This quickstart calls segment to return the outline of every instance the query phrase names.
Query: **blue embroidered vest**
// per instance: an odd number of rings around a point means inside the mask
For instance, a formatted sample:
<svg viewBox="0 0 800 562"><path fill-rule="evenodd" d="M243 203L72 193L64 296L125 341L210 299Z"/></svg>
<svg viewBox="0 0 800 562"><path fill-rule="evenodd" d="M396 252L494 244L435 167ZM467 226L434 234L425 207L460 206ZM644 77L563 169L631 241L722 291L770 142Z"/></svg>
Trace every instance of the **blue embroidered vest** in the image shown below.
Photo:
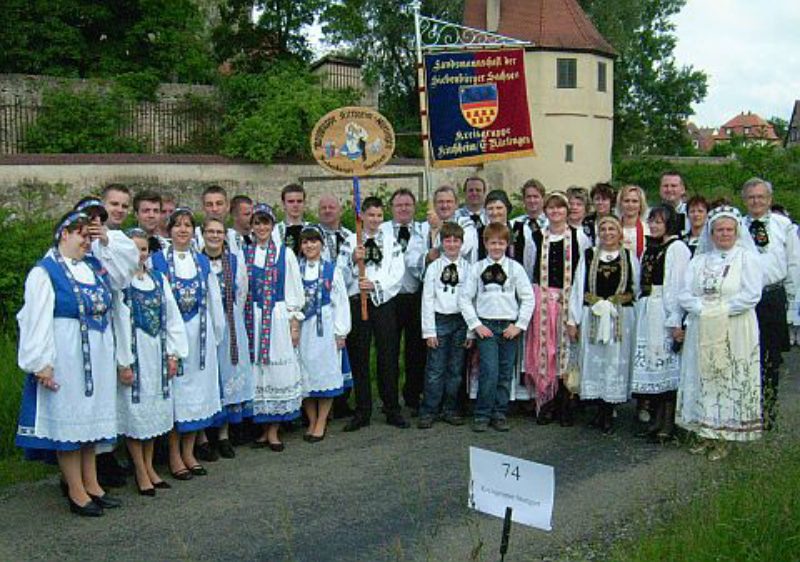
<svg viewBox="0 0 800 562"><path fill-rule="evenodd" d="M104 332L109 324L112 297L108 273L99 261L95 257L87 256L83 260L94 272L96 283L92 285L76 282L80 290L87 315L86 320L88 328L100 332ZM55 294L54 317L79 319L79 308L69 281L61 266L53 258L48 256L39 261L37 265L45 269L51 280Z"/></svg>
<svg viewBox="0 0 800 562"><path fill-rule="evenodd" d="M193 278L187 279L181 278L176 275L176 279L171 279L166 256L163 251L155 253L151 258L153 269L168 278L172 286L174 296L185 322L192 320L198 313L201 300L207 296L199 294L201 274L203 279L207 279L211 271L209 260L204 254L196 254L199 270Z"/></svg>
<svg viewBox="0 0 800 562"><path fill-rule="evenodd" d="M303 279L303 282L306 304L303 310L306 321L320 312L321 308L330 304L331 300L331 294L335 265L331 262L326 260L321 262L322 272L322 287L320 293L319 291L321 303L317 303L317 286L320 281L320 278L309 280Z"/></svg>
<svg viewBox="0 0 800 562"><path fill-rule="evenodd" d="M156 284L152 290L145 290L136 288L131 285L124 290L126 304L130 307L135 327L143 331L152 337L157 337L162 328L161 315L161 309L163 302L163 275L157 271L151 271Z"/></svg>
<svg viewBox="0 0 800 562"><path fill-rule="evenodd" d="M255 254L255 245L247 246L245 252L248 270L248 277L250 297L260 308L263 307L264 297L264 282L265 268L256 266L254 262ZM272 300L273 304L284 301L285 287L285 246L281 245L279 251L275 264L277 281L273 289L273 295Z"/></svg>

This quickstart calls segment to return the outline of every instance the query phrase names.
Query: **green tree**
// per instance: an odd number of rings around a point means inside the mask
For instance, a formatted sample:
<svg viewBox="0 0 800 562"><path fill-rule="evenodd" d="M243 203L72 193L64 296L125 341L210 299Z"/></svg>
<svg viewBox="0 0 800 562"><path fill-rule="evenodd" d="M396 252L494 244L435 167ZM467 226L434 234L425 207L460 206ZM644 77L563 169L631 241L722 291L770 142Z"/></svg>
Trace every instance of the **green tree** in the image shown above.
<svg viewBox="0 0 800 562"><path fill-rule="evenodd" d="M127 72L148 72L156 75L162 80L205 82L213 77L214 68L210 50L204 38L205 26L203 16L193 0L171 0L167 2L156 0L6 0L3 4L3 16L0 20L0 72L14 72L85 78L108 77Z"/></svg>
<svg viewBox="0 0 800 562"><path fill-rule="evenodd" d="M328 90L321 87L315 76L311 75L303 64L284 62L273 66L270 71L263 74L240 74L224 79L221 84L226 112L223 140L223 154L268 163L277 158L301 158L310 156L310 134L318 119L335 108L355 103L359 97L356 92L349 90Z"/></svg>
<svg viewBox="0 0 800 562"><path fill-rule="evenodd" d="M707 92L707 79L706 74L689 66L679 66L675 60L674 51L676 45L675 26L671 19L685 4L685 0L581 0L581 4L598 29L620 52L614 71L615 101L614 151L616 155L649 153L674 155L686 152L691 145L685 127L686 120L693 114L691 105L703 100Z"/></svg>
<svg viewBox="0 0 800 562"><path fill-rule="evenodd" d="M789 124L787 120L777 116L773 116L767 120L773 127L776 134L781 140L785 139L788 131Z"/></svg>
<svg viewBox="0 0 800 562"><path fill-rule="evenodd" d="M307 38L303 32L305 28L313 24L317 15L328 1L324 0L223 0L219 5L219 22L213 30L212 35L215 56L218 62L230 64L237 70L247 72L262 72L277 60L310 60L311 52ZM253 19L254 12L258 16Z"/></svg>
<svg viewBox="0 0 800 562"><path fill-rule="evenodd" d="M331 4L322 12L321 19L326 41L334 45L347 47L351 53L364 62L366 80L370 83L380 83L380 109L391 120L397 132L419 131L419 105L416 83L414 28L412 0L342 0ZM461 21L464 0L424 0L421 5L421 14L453 22ZM414 146L418 151L419 139L413 139Z"/></svg>
<svg viewBox="0 0 800 562"><path fill-rule="evenodd" d="M97 85L77 91L66 88L58 88L45 92L43 96L42 109L35 122L26 132L25 141L26 152L39 153L106 153L143 152L143 145L138 141L121 134L133 118L132 108L133 98L118 88L107 89Z"/></svg>

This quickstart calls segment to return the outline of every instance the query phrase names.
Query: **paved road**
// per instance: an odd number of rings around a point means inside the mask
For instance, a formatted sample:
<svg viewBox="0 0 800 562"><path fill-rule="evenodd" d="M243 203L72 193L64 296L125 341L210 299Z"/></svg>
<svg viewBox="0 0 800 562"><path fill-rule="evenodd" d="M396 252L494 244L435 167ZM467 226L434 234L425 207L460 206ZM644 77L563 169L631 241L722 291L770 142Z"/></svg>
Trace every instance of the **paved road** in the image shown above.
<svg viewBox="0 0 800 562"><path fill-rule="evenodd" d="M627 522L650 515L653 506L693 491L720 467L686 453L685 447L649 445L632 438L631 409L620 412L625 425L609 438L581 424L575 427L536 426L529 417L512 418L512 432L473 434L467 426L458 429L438 424L431 430L400 430L387 426L376 416L371 427L346 435L337 421L325 441L313 445L302 442L300 432L289 436L285 453L239 448L236 459L207 464L209 476L174 485L154 498L137 496L132 486L120 493L126 505L97 520L71 516L57 489L57 478L9 488L0 494L0 560L249 560L348 561L425 560L440 561L497 560L502 520L469 511L467 504L468 446L473 445L555 466L557 487L552 533L514 525L507 561L569 558L577 546L608 540ZM798 375L785 376L781 391L784 427L798 420ZM796 365L800 353L795 352L790 357Z"/></svg>

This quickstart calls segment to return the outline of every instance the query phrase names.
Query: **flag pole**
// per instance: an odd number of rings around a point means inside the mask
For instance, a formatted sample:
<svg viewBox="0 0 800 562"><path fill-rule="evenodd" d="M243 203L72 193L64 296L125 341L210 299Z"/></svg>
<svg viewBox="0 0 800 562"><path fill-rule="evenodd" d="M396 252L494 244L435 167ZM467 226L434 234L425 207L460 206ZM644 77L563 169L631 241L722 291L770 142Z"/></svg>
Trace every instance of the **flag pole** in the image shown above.
<svg viewBox="0 0 800 562"><path fill-rule="evenodd" d="M412 6L414 13L416 51L416 61L421 128L421 139L424 162L424 173L425 197L428 202L430 209L431 201L432 188L431 165L431 157L429 147L429 129L426 79L422 51L422 40L420 16L421 2L415 1Z"/></svg>
<svg viewBox="0 0 800 562"><path fill-rule="evenodd" d="M361 208L360 183L360 178L357 176L353 176L353 204L355 215L356 239L357 247L362 247L363 243ZM369 317L367 303L367 291L363 289L359 289L360 295L361 315L362 321L367 321ZM359 276L359 280L366 278L366 271L364 258L357 260Z"/></svg>

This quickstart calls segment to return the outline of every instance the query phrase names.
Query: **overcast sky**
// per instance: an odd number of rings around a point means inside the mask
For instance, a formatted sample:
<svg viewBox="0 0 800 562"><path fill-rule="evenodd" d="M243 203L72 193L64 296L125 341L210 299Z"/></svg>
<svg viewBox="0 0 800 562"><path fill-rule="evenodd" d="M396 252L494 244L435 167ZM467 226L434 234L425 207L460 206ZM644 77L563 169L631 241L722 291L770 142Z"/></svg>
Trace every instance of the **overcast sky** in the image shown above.
<svg viewBox="0 0 800 562"><path fill-rule="evenodd" d="M679 63L690 65L708 74L708 93L704 102L695 107L696 115L691 118L699 125L718 126L742 111L751 111L766 119L776 116L789 120L795 99L800 99L800 0L689 0L676 19L678 42L675 54Z"/></svg>

